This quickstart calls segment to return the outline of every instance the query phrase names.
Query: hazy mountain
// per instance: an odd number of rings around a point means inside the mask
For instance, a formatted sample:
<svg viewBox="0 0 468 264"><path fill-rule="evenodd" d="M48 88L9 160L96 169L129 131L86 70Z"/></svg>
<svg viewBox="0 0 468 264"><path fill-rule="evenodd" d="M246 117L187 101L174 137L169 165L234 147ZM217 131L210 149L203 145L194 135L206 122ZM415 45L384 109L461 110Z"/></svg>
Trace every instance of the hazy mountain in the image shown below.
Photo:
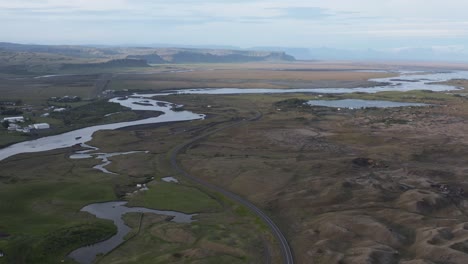
<svg viewBox="0 0 468 264"><path fill-rule="evenodd" d="M337 49L324 47L322 48L313 48L309 50L312 57L319 60L385 60L390 61L394 60L403 61L448 61L463 62L468 61L468 53L466 50L459 48L441 47L421 48L402 48L385 50L367 49L357 50ZM296 59L308 59L308 57L303 57L297 56Z"/></svg>
<svg viewBox="0 0 468 264"><path fill-rule="evenodd" d="M258 51L236 50L222 50L214 49L210 50L192 49L184 49L177 48L173 49L162 49L155 52L165 60L165 61L173 63L219 63L242 62L265 61L295 61L294 57L280 51Z"/></svg>
<svg viewBox="0 0 468 264"><path fill-rule="evenodd" d="M98 63L83 63L81 64L77 63L67 64L63 64L61 67L62 70L72 70L87 69L98 68L96 69L112 68L127 67L125 68L136 67L149 67L149 66L146 60L130 59L115 59L117 60L112 60L104 62Z"/></svg>
<svg viewBox="0 0 468 264"><path fill-rule="evenodd" d="M413 48L408 47L382 50L374 49L341 49L325 47L315 48L285 47L255 47L251 50L283 51L299 60L378 60L383 60L390 61L394 60L403 61L445 61L468 62L468 50L463 47L455 46L433 46L435 47Z"/></svg>
<svg viewBox="0 0 468 264"><path fill-rule="evenodd" d="M296 59L303 60L312 60L316 59L311 52L311 49L299 47L265 47L261 46L259 47L255 47L248 49L251 50L256 50L273 51L284 52L290 55L295 57Z"/></svg>
<svg viewBox="0 0 468 264"><path fill-rule="evenodd" d="M102 46L97 47L87 46L47 45L28 45L12 43L0 43L0 52L9 53L21 53L26 57L41 54L46 57L51 56L62 56L60 60L56 60L57 63L75 58L81 60L85 59L92 63L100 63L101 67L109 64L101 64L111 60L127 60L122 62L133 65L134 63L128 60L144 60L149 63L157 64L168 63L223 63L244 62L267 61L292 61L296 58L281 51L274 51L240 50L212 48L207 49L191 48L165 48L143 47L124 47ZM21 65L21 60L16 62ZM140 66L140 62L134 64ZM54 62L49 59L48 62ZM72 62L66 64L74 64ZM113 63L108 65L115 65ZM67 68L72 67L68 65Z"/></svg>
<svg viewBox="0 0 468 264"><path fill-rule="evenodd" d="M77 57L84 58L82 57L95 58L102 58L113 55L117 55L116 51L110 48L101 48L81 46L65 45L49 45L21 44L0 42L0 51L26 52L43 53L61 55L73 57Z"/></svg>

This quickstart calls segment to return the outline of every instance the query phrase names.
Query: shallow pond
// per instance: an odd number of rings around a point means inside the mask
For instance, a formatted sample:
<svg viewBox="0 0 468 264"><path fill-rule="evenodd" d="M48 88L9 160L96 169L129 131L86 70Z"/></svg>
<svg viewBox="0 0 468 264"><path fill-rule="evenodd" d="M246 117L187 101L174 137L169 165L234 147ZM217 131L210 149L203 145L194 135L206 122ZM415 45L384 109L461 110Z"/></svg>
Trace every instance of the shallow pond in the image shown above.
<svg viewBox="0 0 468 264"><path fill-rule="evenodd" d="M128 203L124 201L113 201L115 202L99 203L88 205L82 208L81 211L90 213L101 219L112 220L117 227L117 234L113 236L109 239L95 244L77 249L73 251L68 256L81 264L89 264L93 262L98 254L106 254L124 242L124 237L132 230L124 222L122 218L123 215L129 213L152 213L160 215L164 215L172 217L171 221L178 223L190 223L194 221L192 217L196 214L187 214L171 211L163 211L150 209L139 207L130 207L124 206Z"/></svg>
<svg viewBox="0 0 468 264"><path fill-rule="evenodd" d="M215 95L228 94L262 94L295 93L316 93L331 94L354 93L358 92L369 93L375 93L385 91L403 91L420 90L443 91L456 90L460 88L456 87L437 83L447 81L454 79L468 79L468 71L444 72L430 72L402 71L398 77L378 78L368 80L375 82L377 86L371 87L345 88L314 88L292 89L257 89L235 88L217 88L195 89L186 89L169 91L162 93L143 95L138 96L148 97L148 98L159 95L186 94L211 94ZM379 83L387 83L384 85L377 85Z"/></svg>
<svg viewBox="0 0 468 264"><path fill-rule="evenodd" d="M177 183L179 182L176 178L169 176L171 177L167 177L161 178L162 181L170 183L173 182L173 183Z"/></svg>
<svg viewBox="0 0 468 264"><path fill-rule="evenodd" d="M428 104L416 103L408 103L388 101L370 100L348 99L341 100L311 100L306 103L313 106L321 106L337 108L342 108L357 109L373 107L382 108L404 107L417 106L428 106Z"/></svg>

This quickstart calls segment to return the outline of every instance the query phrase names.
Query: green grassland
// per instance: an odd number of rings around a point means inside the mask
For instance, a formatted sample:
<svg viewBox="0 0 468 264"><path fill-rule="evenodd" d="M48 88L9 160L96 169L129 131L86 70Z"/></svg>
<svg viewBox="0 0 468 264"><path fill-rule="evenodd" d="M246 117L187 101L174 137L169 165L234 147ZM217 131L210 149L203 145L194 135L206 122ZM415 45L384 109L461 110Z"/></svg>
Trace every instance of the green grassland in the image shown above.
<svg viewBox="0 0 468 264"><path fill-rule="evenodd" d="M112 158L113 164L108 167L120 175L107 175L91 168L100 161L92 160L69 160L70 148L48 152L44 155L30 154L18 155L1 162L0 208L2 215L0 222L0 233L8 233L10 237L0 238L0 250L6 253L5 264L12 260L16 263L29 263L34 260L38 263L48 263L62 260L71 261L65 257L72 249L101 240L111 235L114 231L108 222L98 220L87 214L78 212L80 208L89 203L127 198L132 206L143 206L164 210L172 210L198 214L196 223L190 224L174 224L165 221L144 225L142 231L107 256L101 257L100 263L114 263L117 255L122 262L149 263L163 263L169 260L177 260L194 263L207 261L223 263L243 263L247 260L255 262L265 254L263 250L263 239L274 245L274 241L268 231L258 225L252 215L238 213L237 206L182 179L180 184L166 183L160 181L160 177L173 174L167 159L167 153L177 144L192 137L194 133L200 133L217 122L249 112L244 110L239 112L228 106L215 117L209 120L176 124L154 128L110 131L99 131L90 144L99 147L101 151L149 150L148 154L138 154ZM149 191L129 196L124 194L134 192L136 184L148 182ZM178 100L187 104L188 109L196 108L198 101L193 101L194 96ZM177 240L178 233L188 232L193 239L191 243ZM140 250L149 247L158 249L150 252ZM82 106L78 106L75 113L78 117ZM145 214L144 221L155 216ZM166 229L169 235L158 234ZM194 255L190 252L195 248L198 253ZM257 228L259 232L252 232L252 228Z"/></svg>
<svg viewBox="0 0 468 264"><path fill-rule="evenodd" d="M2 162L0 190L0 209L2 216L0 223L0 232L10 235L0 240L0 249L7 254L5 258L0 259L0 263L43 263L60 262L68 252L77 247L93 243L107 238L115 232L115 228L111 222L98 220L86 214L77 212L83 205L94 202L116 199L111 186L102 183L109 182L109 178L95 173L87 174L76 168L61 152L49 155L28 158L27 164L21 161ZM16 167L21 163L20 168Z"/></svg>
<svg viewBox="0 0 468 264"><path fill-rule="evenodd" d="M251 235L248 230L251 223L236 215L226 212L219 214L204 214L197 218L198 220L190 225L172 223L150 214L145 214L142 219L141 226L136 226L132 236L120 247L104 257L99 259L99 263L247 263L260 263L262 259L257 257L262 250L262 241L257 237ZM133 223L139 220L140 216L134 216ZM143 248L152 248L152 250L140 250ZM133 220L126 217L127 222ZM233 222L234 218L239 220Z"/></svg>
<svg viewBox="0 0 468 264"><path fill-rule="evenodd" d="M0 127L0 146L3 146L21 141L34 139L39 137L63 133L81 128L95 125L113 123L140 119L139 114L134 112L127 108L115 103L110 103L104 100L95 100L91 101L83 102L72 104L67 104L68 107L66 111L60 112L51 112L48 117L41 117L38 111L27 112L23 115L28 121L19 125L25 126L36 123L49 123L51 126L51 130L39 131L35 134L24 134L20 132L12 131L8 131L6 128ZM106 116L108 114L112 114L114 115Z"/></svg>
<svg viewBox="0 0 468 264"><path fill-rule="evenodd" d="M69 77L57 79L51 78L37 79L33 78L17 79L9 79L3 80L0 84L0 92L2 95L1 100L15 100L20 99L27 105L47 106L47 100L51 97L62 97L67 95L72 96L78 96L84 99L93 98L96 90L95 83L99 76L97 75L88 75L73 78Z"/></svg>
<svg viewBox="0 0 468 264"><path fill-rule="evenodd" d="M188 213L195 213L217 211L221 209L221 207L215 199L201 192L197 188L171 183L160 182L150 185L150 190L145 192L140 193L131 198L130 206L141 206L149 208L155 208L163 210L168 209ZM198 201L195 203L192 201Z"/></svg>

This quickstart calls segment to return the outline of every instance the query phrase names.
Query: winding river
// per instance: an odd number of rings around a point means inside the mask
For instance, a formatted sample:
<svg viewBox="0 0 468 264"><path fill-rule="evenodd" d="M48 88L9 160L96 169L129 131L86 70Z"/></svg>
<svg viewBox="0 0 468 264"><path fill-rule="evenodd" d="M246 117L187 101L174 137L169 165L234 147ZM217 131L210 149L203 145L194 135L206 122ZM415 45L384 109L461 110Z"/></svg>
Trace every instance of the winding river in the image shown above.
<svg viewBox="0 0 468 264"><path fill-rule="evenodd" d="M109 101L114 102L130 108L133 110L159 111L164 113L160 116L141 120L93 126L76 130L69 132L57 135L45 137L34 140L18 143L2 149L0 149L0 161L14 155L22 153L26 153L39 152L69 147L78 144L86 143L91 140L94 132L102 130L112 130L124 127L146 124L150 124L167 122L195 120L204 118L203 114L197 114L187 111L173 111L175 105L171 103L162 101L136 97L128 98L114 98Z"/></svg>
<svg viewBox="0 0 468 264"><path fill-rule="evenodd" d="M137 125L167 122L196 120L205 118L203 114L198 114L187 111L173 111L175 105L168 102L151 99L152 97L179 94L255 94L262 93L266 94L281 93L318 93L329 94L362 92L367 93L375 93L385 91L402 91L419 90L444 91L461 89L453 86L438 84L442 82L454 79L468 79L468 71L454 71L452 72L401 72L399 77L378 78L369 80L378 83L385 83L385 85L370 87L346 88L288 89L252 89L230 88L185 89L152 94L135 94L134 96L123 98L114 98L109 101L114 102L135 110L159 111L164 113L157 117L134 121L109 124L88 127L58 135L46 137L38 139L15 144L0 150L0 161L16 154L46 151L56 149L68 147L90 141L94 132L101 130L111 130L119 128Z"/></svg>
<svg viewBox="0 0 468 264"><path fill-rule="evenodd" d="M384 83L386 84L372 87L344 88L314 88L292 89L257 89L235 88L215 88L193 89L185 89L169 91L164 93L138 95L149 98L154 96L178 94L211 94L215 95L232 94L267 94L290 93L312 93L335 94L343 94L360 92L365 93L374 93L386 91L402 91L402 92L414 90L429 90L437 92L453 90L456 90L460 88L447 85L437 84L454 79L468 79L468 71L456 71L452 72L402 72L399 77L394 77L370 79L369 81L380 83Z"/></svg>
<svg viewBox="0 0 468 264"><path fill-rule="evenodd" d="M172 222L181 223L190 223L194 221L192 217L196 214L187 214L171 211L164 211L149 209L141 207L129 207L125 206L127 202L123 201L113 201L115 202L97 203L88 205L81 209L81 211L90 213L101 219L112 220L117 227L117 234L107 240L88 246L77 249L71 252L68 256L81 264L89 264L93 263L97 255L102 254L107 254L125 241L125 237L131 230L131 228L127 226L122 218L123 215L129 213L154 213L154 214L170 216Z"/></svg>
<svg viewBox="0 0 468 264"><path fill-rule="evenodd" d="M89 146L87 147L91 147L90 149L78 151L68 157L71 159L86 159L93 158L98 159L102 161L102 163L95 166L92 168L99 170L104 173L117 175L117 173L112 172L106 169L105 167L110 164L113 163L108 159L117 156L127 155L139 153L150 153L147 151L130 151L126 152L104 153L89 153L97 150L97 148ZM86 147L88 145L82 144L81 145L82 147Z"/></svg>

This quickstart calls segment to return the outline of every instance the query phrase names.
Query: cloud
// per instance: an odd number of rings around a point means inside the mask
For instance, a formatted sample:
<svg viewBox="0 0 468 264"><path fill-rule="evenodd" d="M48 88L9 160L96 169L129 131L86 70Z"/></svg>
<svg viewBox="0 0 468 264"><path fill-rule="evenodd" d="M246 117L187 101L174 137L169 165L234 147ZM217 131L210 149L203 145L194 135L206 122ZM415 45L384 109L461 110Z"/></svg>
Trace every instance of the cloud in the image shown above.
<svg viewBox="0 0 468 264"><path fill-rule="evenodd" d="M289 8L278 8L274 9L282 13L283 15L275 17L276 18L284 18L297 19L312 20L316 20L326 18L332 16L328 10L322 8L314 7L291 7Z"/></svg>
<svg viewBox="0 0 468 264"><path fill-rule="evenodd" d="M421 45L432 46L462 45L468 37L468 19L465 13L468 8L468 1L456 0L398 0L386 1L364 0L297 0L293 1L275 0L170 0L16 0L14 1L0 1L0 23L9 27L0 27L1 41L44 42L58 43L66 41L77 43L146 43L165 42L191 44L211 44L253 46L277 46L282 45L305 46L357 46L368 45L376 48L396 43L400 46L409 46L420 41Z"/></svg>

